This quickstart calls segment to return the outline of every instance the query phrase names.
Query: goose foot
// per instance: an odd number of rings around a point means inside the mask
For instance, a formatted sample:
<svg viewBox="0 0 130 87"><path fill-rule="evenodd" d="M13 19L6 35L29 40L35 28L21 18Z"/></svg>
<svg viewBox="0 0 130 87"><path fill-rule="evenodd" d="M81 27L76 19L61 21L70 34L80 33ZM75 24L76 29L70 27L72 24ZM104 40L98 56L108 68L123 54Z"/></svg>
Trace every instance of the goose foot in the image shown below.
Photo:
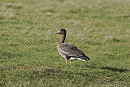
<svg viewBox="0 0 130 87"><path fill-rule="evenodd" d="M72 60L70 60L70 65L72 65Z"/></svg>
<svg viewBox="0 0 130 87"><path fill-rule="evenodd" d="M66 60L66 66L68 64L68 60Z"/></svg>

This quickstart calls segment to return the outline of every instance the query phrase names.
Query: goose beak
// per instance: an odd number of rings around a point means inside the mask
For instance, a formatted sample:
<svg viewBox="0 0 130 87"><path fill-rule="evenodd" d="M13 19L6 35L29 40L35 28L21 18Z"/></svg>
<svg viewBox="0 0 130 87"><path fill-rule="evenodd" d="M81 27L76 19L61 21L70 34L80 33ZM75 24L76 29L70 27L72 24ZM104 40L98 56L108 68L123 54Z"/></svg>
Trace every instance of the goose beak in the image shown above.
<svg viewBox="0 0 130 87"><path fill-rule="evenodd" d="M58 32L54 33L57 34L61 34Z"/></svg>
<svg viewBox="0 0 130 87"><path fill-rule="evenodd" d="M59 31L54 34L60 34L60 31Z"/></svg>

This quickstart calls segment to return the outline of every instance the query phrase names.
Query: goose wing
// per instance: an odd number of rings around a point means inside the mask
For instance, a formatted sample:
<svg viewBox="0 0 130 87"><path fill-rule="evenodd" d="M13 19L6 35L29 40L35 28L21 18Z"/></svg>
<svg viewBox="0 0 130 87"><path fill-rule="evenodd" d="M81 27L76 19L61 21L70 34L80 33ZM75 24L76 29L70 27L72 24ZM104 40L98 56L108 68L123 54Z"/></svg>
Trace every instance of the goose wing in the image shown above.
<svg viewBox="0 0 130 87"><path fill-rule="evenodd" d="M86 57L84 53L76 47L76 46L64 43L63 43L58 46L58 50L64 54L66 54L66 56L77 58L84 57Z"/></svg>

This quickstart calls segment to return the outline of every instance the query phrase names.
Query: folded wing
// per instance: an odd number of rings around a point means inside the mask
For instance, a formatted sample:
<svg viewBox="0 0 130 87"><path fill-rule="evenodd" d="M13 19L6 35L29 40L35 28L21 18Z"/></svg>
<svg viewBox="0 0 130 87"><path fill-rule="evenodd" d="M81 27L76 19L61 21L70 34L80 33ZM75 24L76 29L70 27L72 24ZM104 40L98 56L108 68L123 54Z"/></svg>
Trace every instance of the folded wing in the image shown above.
<svg viewBox="0 0 130 87"><path fill-rule="evenodd" d="M73 45L68 44L64 43L63 43L59 45L58 48L59 51L63 53L60 54L63 54L69 57L78 58L78 59L81 58L81 60L89 60L89 59L83 52Z"/></svg>

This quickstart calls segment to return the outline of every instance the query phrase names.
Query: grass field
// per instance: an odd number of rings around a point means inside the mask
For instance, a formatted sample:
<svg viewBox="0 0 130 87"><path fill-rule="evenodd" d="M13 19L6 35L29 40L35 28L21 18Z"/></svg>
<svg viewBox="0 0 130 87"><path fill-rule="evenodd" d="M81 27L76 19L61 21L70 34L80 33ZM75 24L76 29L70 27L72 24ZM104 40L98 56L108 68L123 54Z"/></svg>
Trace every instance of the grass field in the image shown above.
<svg viewBox="0 0 130 87"><path fill-rule="evenodd" d="M0 0L0 87L130 87L130 0ZM83 51L90 58L90 62L77 61L73 61L72 65L66 65L64 58L61 57L57 50L57 44L61 36L53 34L62 28L65 28L67 31L67 37L65 42L75 45Z"/></svg>

